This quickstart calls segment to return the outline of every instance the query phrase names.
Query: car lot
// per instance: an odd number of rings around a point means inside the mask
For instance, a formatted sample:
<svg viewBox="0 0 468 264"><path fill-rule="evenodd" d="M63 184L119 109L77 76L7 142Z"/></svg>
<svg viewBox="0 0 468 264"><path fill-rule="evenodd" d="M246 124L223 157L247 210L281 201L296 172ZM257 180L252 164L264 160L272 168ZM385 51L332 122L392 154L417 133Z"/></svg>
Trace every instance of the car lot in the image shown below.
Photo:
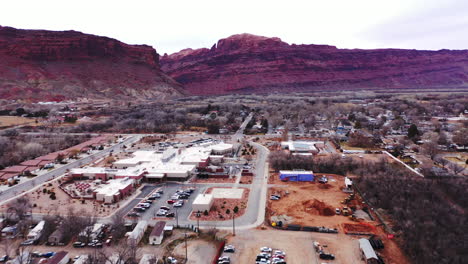
<svg viewBox="0 0 468 264"><path fill-rule="evenodd" d="M132 212L134 212L134 208L143 201L147 201L147 198L158 191L162 191L159 198L155 198L150 205L145 211L141 210L138 217L133 217L134 219L151 220L154 218L162 218L172 224L176 224L176 220L175 215L178 214L179 224L180 225L187 220L192 210L192 202L201 190L191 185L175 183L168 183L164 184L152 185L145 186L142 190L142 194L129 203L122 211L127 215ZM193 187L193 191L191 195L186 197L177 197L185 199L173 199L177 190L186 190ZM162 212L161 207L166 207L170 210L165 210L169 215L174 214L174 217L166 217Z"/></svg>
<svg viewBox="0 0 468 264"><path fill-rule="evenodd" d="M327 263L336 264L340 263L353 264L363 263L360 258L358 244L355 238L341 234L326 234L307 232L287 231L283 231L268 229L266 230L253 229L249 230L236 231L236 236L228 238L227 245L235 246L235 253L223 253L229 256L231 263L255 263L257 257L261 252L260 248L265 247L271 248L272 252L276 250L285 251L285 263L302 264L314 264ZM337 258L334 260L322 260L316 252L313 242L319 240L321 244L326 246L326 252L334 254Z"/></svg>

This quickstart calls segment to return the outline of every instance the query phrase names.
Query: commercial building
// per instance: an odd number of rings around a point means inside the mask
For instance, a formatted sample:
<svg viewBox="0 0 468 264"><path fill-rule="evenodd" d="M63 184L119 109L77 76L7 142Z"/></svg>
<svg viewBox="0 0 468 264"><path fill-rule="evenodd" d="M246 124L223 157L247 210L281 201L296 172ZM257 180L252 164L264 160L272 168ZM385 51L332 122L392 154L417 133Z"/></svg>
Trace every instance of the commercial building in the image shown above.
<svg viewBox="0 0 468 264"><path fill-rule="evenodd" d="M161 244L164 237L164 231L166 224L166 222L162 221L158 221L155 225L149 237L149 244L153 245L157 245Z"/></svg>
<svg viewBox="0 0 468 264"><path fill-rule="evenodd" d="M120 179L116 179L110 180L105 184L100 185L100 187L95 190L94 194L96 201L102 202L108 204L117 202L124 197L129 195L133 192L134 180L130 178L122 178Z"/></svg>
<svg viewBox="0 0 468 264"><path fill-rule="evenodd" d="M311 155L318 154L319 152L318 147L322 147L324 146L324 142L318 141L284 141L286 142L281 142L281 145L283 149L288 149L291 153L295 154L304 155Z"/></svg>
<svg viewBox="0 0 468 264"><path fill-rule="evenodd" d="M280 176L280 179L283 181L314 181L314 175L312 171L288 171L284 170L279 172Z"/></svg>
<svg viewBox="0 0 468 264"><path fill-rule="evenodd" d="M155 151L135 151L130 158L118 160L113 164L112 168L94 167L76 168L71 170L69 175L75 178L82 178L107 180L128 177L134 179L137 183L144 178L150 181L177 180L185 180L194 174L197 168L203 168L209 165L211 155L215 154L214 158L218 161L222 159L220 155L228 153L232 151L232 145L224 143L215 143L212 141L198 144L192 147L172 148L168 148L162 153Z"/></svg>
<svg viewBox="0 0 468 264"><path fill-rule="evenodd" d="M202 212L206 211L210 211L212 205L214 201L214 199L213 195L209 194L199 194L195 199L192 204L192 209L194 212L198 212L198 211Z"/></svg>

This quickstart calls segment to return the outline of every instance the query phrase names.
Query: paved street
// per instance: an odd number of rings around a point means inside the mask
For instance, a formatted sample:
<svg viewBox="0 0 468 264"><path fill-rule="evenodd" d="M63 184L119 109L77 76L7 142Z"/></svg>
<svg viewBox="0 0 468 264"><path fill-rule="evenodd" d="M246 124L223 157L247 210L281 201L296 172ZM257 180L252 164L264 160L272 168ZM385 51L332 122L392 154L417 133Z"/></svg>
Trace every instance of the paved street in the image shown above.
<svg viewBox="0 0 468 264"><path fill-rule="evenodd" d="M24 192L29 191L34 188L54 178L64 175L69 169L76 168L81 166L92 162L98 159L106 156L112 151L116 153L120 152L122 150L122 146L127 144L131 144L138 141L142 135L133 135L124 141L120 143L114 145L110 147L99 152L78 160L74 161L63 166L52 170L44 174L37 176L33 179L29 181L13 186L6 190L0 193L0 203L5 203L10 199Z"/></svg>

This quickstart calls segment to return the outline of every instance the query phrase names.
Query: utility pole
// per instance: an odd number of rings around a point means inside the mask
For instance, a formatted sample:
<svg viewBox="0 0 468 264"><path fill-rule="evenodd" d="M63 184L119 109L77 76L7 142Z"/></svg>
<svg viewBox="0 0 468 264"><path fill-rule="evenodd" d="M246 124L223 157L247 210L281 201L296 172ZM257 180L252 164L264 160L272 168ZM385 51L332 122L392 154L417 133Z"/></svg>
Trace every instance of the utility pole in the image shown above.
<svg viewBox="0 0 468 264"><path fill-rule="evenodd" d="M200 210L199 212L198 210L196 214L197 220L197 233L199 233L199 219L201 216Z"/></svg>
<svg viewBox="0 0 468 264"><path fill-rule="evenodd" d="M189 262L188 261L188 255L187 240L187 235L186 230L184 234L185 244L185 261L186 259L185 263Z"/></svg>
<svg viewBox="0 0 468 264"><path fill-rule="evenodd" d="M234 211L232 211L232 215L233 227L233 236L235 236L235 219L234 215L235 217Z"/></svg>
<svg viewBox="0 0 468 264"><path fill-rule="evenodd" d="M179 227L178 220L178 207L175 207L176 211L176 227L178 228Z"/></svg>

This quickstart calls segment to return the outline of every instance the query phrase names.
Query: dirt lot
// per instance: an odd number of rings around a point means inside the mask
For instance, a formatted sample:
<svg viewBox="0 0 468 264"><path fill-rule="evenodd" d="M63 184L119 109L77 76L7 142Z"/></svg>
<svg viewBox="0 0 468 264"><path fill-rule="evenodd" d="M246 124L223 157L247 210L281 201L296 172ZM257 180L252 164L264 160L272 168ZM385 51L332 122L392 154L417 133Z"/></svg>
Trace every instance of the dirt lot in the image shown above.
<svg viewBox="0 0 468 264"><path fill-rule="evenodd" d="M276 182L277 186L281 184L285 187L278 187L270 188L270 193L283 195L280 200L268 202L272 215L286 215L292 217L291 224L296 224L312 226L323 226L331 228L336 228L340 231L338 235L332 235L322 234L328 237L336 238L325 243L341 245L350 239L357 239L364 236L357 236L347 235L343 232L346 231L360 233L371 233L379 235L385 245L385 249L381 252L387 263L409 263L401 250L394 241L386 238L386 235L382 228L377 226L378 222L372 221L369 219L358 222L353 221L344 216L334 214L334 209L344 207L341 203L348 195L341 190L344 186L344 176L334 175L329 178L328 184L313 183L305 182ZM359 208L362 204L361 198L357 196L348 206L349 208L353 205ZM340 248L340 252L329 251L335 254L350 254ZM355 245L351 249L353 253L358 246L356 240ZM289 194L284 196L286 190ZM351 262L340 262L343 263L353 263Z"/></svg>
<svg viewBox="0 0 468 264"><path fill-rule="evenodd" d="M203 264L210 263L216 254L216 247L214 243L209 242L205 240L198 239L196 240L187 240L187 248L188 264ZM178 244L173 251L173 255L181 259L185 258L185 244L183 243Z"/></svg>
<svg viewBox="0 0 468 264"><path fill-rule="evenodd" d="M330 263L341 263L345 264L363 263L359 257L358 243L356 239L342 234L326 234L306 232L283 231L270 229L264 230L256 229L252 230L237 231L236 236L228 238L227 244L233 244L236 248L236 253L223 253L230 256L233 263L254 263L256 257L259 252L260 247L266 246L286 252L286 262L296 264L317 264L325 262ZM313 241L318 241L322 244L327 245L327 251L335 255L336 261L321 261L316 254L313 245Z"/></svg>
<svg viewBox="0 0 468 264"><path fill-rule="evenodd" d="M331 228L336 228L340 229L342 224L347 222L354 223L346 217L339 215L335 215L335 208L343 208L341 201L345 199L348 195L340 190L344 187L344 177L340 176L330 176L328 184L322 184L315 182L292 182L282 183L283 187L278 187L270 188L270 193L283 195L281 199L277 201L268 201L273 215L287 215L293 218L292 224L297 224L315 226L323 226ZM286 196L285 192L290 192Z"/></svg>
<svg viewBox="0 0 468 264"><path fill-rule="evenodd" d="M33 126L40 125L35 123L35 119L33 118L29 118L14 116L0 116L0 128L15 126L20 125L29 125Z"/></svg>

